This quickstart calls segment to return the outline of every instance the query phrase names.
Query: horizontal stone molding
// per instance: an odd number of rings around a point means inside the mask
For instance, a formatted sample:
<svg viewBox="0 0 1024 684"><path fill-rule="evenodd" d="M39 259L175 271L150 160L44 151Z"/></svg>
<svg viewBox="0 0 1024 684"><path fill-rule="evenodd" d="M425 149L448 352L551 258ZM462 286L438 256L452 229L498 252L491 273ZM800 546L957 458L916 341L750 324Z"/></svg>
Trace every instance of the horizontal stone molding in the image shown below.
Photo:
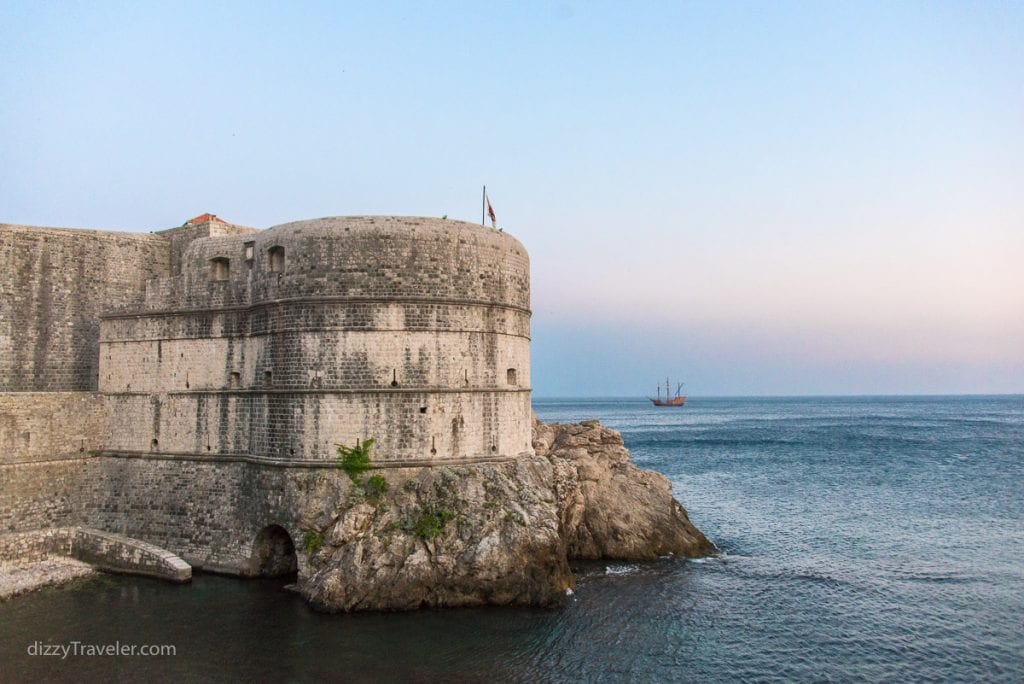
<svg viewBox="0 0 1024 684"><path fill-rule="evenodd" d="M68 464L85 462L99 453L99 452L91 450L84 453L82 456L70 458L60 457L55 457L47 459L39 459L15 461L0 463L0 469L17 466L21 467L30 466L51 466L55 464L64 463Z"/></svg>
<svg viewBox="0 0 1024 684"><path fill-rule="evenodd" d="M424 298L403 296L389 297L339 297L295 297L253 302L251 304L151 310L141 310L133 312L112 312L101 315L99 320L111 320L156 317L190 316L206 314L237 313L249 312L265 308L295 304L381 304L385 305L404 304L448 305L464 307L494 308L515 311L532 316L532 311L528 308L512 304L483 300L440 298Z"/></svg>
<svg viewBox="0 0 1024 684"><path fill-rule="evenodd" d="M96 455L103 457L130 459L173 461L190 461L210 463L240 463L277 468L294 468L338 470L336 459L285 459L233 453L206 454L187 452L146 452L138 451L106 450ZM505 463L531 455L524 452L513 456L483 456L464 458L432 458L383 461L371 461L370 469L379 469L473 465L484 463Z"/></svg>
<svg viewBox="0 0 1024 684"><path fill-rule="evenodd" d="M137 392L100 392L105 396L152 396L161 394L172 395L342 395L381 394L484 394L531 393L533 388L508 388L482 387L473 389L432 387L408 388L401 387L338 389L324 388L235 388L183 390L168 390L160 392L141 391Z"/></svg>
<svg viewBox="0 0 1024 684"><path fill-rule="evenodd" d="M358 334L390 332L404 334L410 332L410 329L395 327L391 328L373 327L356 328L337 326L325 326L321 327L285 327L271 331L236 333L206 334L198 334L191 336L169 336L118 338L100 338L100 344L120 344L142 342L158 342L218 339L228 339L251 338L278 336L285 334L329 332L341 332L347 334ZM440 328L421 331L436 334L483 334L517 338L530 341L532 336L508 332L485 330Z"/></svg>
<svg viewBox="0 0 1024 684"><path fill-rule="evenodd" d="M133 342L172 342L180 340L214 340L265 337L279 336L283 334L306 333L344 333L349 335L363 333L392 333L405 334L411 331L406 328L343 328L339 326L331 326L320 328L286 328L258 333L223 333L219 335L207 335L155 337L121 337L103 338L99 340L99 344L129 344ZM459 330L446 328L421 332L446 335L497 335L501 337L516 337L522 340L530 341L530 336L491 330Z"/></svg>

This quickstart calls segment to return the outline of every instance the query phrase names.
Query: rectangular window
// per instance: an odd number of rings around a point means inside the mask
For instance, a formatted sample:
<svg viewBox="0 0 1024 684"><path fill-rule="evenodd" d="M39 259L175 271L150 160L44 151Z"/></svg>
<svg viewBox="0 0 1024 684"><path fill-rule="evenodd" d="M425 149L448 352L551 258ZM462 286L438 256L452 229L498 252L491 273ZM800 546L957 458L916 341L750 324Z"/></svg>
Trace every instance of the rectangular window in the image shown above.
<svg viewBox="0 0 1024 684"><path fill-rule="evenodd" d="M230 263L227 258L219 257L210 260L210 281L225 281L229 279Z"/></svg>

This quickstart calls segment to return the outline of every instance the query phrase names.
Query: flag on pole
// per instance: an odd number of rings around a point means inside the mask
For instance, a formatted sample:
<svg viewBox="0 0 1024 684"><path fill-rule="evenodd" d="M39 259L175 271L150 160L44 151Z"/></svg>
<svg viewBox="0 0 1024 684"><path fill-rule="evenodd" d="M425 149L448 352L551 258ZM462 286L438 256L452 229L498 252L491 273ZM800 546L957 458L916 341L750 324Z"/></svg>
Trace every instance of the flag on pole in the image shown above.
<svg viewBox="0 0 1024 684"><path fill-rule="evenodd" d="M490 219L492 223L492 228L496 226L496 218L495 213L491 204L488 197L485 196L487 207L487 211Z"/></svg>

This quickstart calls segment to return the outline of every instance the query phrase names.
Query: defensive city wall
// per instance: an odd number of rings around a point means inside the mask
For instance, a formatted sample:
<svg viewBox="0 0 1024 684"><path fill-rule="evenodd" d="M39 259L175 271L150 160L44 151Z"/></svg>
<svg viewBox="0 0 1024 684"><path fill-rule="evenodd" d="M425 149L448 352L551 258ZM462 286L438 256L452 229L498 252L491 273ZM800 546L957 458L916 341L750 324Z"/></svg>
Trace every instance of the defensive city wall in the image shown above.
<svg viewBox="0 0 1024 684"><path fill-rule="evenodd" d="M506 233L452 220L393 217L326 218L255 230L203 215L176 229L140 234L0 225L0 556L16 554L33 533L75 528L96 530L79 548L125 548L120 536L165 548L197 567L240 574L261 574L281 569L272 556L299 542L313 493L343 475L336 466L336 446L374 438L372 458L376 467L423 467L511 459L531 453L529 262L523 246Z"/></svg>

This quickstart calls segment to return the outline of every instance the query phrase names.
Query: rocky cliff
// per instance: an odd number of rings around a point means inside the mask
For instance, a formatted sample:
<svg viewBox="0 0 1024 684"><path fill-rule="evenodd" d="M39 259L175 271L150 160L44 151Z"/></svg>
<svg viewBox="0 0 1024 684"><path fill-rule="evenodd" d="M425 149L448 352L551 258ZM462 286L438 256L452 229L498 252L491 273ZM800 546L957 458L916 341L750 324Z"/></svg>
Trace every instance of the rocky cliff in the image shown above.
<svg viewBox="0 0 1024 684"><path fill-rule="evenodd" d="M310 501L336 501L334 508L312 507L305 514L307 531L301 553L308 553L308 572L300 590L315 607L329 611L388 610L491 604L547 605L558 601L575 583L568 564L571 559L652 559L662 555L699 556L712 553L715 547L690 523L683 507L672 498L669 482L662 475L634 467L618 433L592 421L569 425L534 423L535 458L454 468L386 469L342 483L338 491L311 492Z"/></svg>
<svg viewBox="0 0 1024 684"><path fill-rule="evenodd" d="M686 510L673 497L669 480L660 473L635 468L618 432L604 427L596 419L576 424L548 424L538 421L534 422L534 448L537 454L545 456L552 466L553 476L552 485L558 510L559 530L569 559L595 559L648 560L667 555L694 557L709 555L715 547L689 520Z"/></svg>

